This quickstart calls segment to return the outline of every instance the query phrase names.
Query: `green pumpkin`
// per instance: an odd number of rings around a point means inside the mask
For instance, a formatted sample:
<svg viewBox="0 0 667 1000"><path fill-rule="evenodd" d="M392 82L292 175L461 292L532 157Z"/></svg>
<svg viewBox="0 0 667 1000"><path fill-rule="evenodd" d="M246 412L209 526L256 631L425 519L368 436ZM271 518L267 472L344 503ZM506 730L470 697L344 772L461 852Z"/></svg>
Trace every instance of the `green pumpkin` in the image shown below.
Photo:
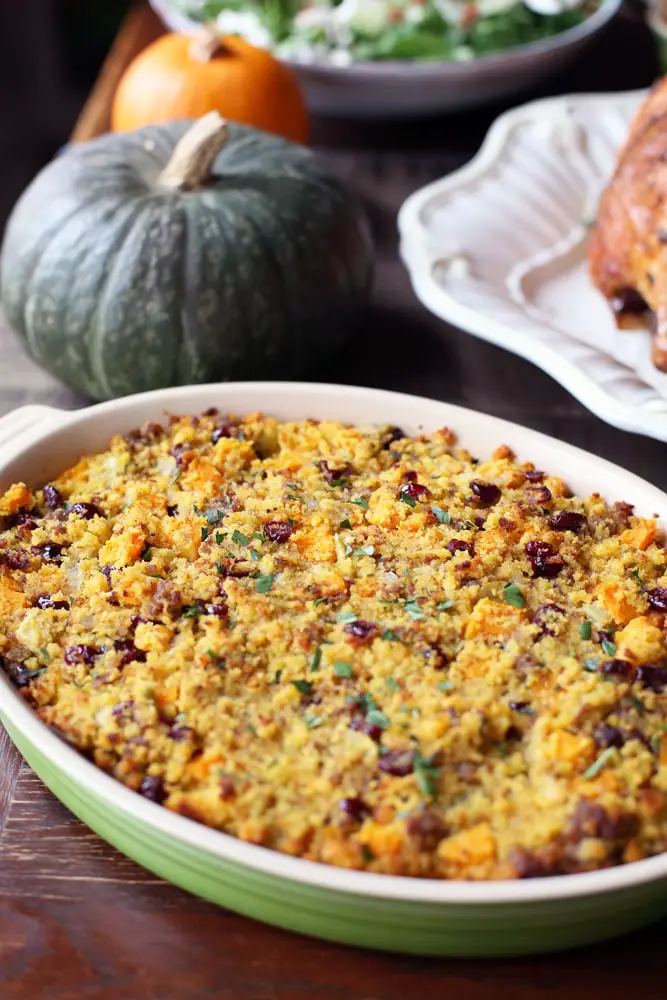
<svg viewBox="0 0 667 1000"><path fill-rule="evenodd" d="M325 170L317 156L305 148L250 128L224 123L215 112L194 123L179 122L101 138L70 148L42 171L20 199L8 223L0 259L0 299L6 320L38 363L66 383L96 400L168 386L221 380L295 377L322 362L349 334L369 291L372 272L372 245L366 220L356 197Z"/></svg>

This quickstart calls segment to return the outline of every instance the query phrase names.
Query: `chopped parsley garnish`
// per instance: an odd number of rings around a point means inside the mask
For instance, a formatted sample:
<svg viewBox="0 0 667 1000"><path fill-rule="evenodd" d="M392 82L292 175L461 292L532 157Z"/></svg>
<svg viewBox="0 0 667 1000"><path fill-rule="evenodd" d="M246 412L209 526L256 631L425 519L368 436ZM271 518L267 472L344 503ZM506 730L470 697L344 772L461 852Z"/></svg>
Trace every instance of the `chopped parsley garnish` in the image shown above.
<svg viewBox="0 0 667 1000"><path fill-rule="evenodd" d="M400 642L401 640L399 636L391 629L387 628L381 634L380 638L386 641L391 641Z"/></svg>
<svg viewBox="0 0 667 1000"><path fill-rule="evenodd" d="M232 542L246 547L249 543L248 537L237 529L235 529L232 535Z"/></svg>
<svg viewBox="0 0 667 1000"><path fill-rule="evenodd" d="M274 684L278 684L280 681L282 674L282 669L279 669L275 671L273 682Z"/></svg>
<svg viewBox="0 0 667 1000"><path fill-rule="evenodd" d="M170 486L175 485L181 477L183 473L183 469L178 468L175 472L170 481Z"/></svg>
<svg viewBox="0 0 667 1000"><path fill-rule="evenodd" d="M626 702L633 707L640 713L643 713L645 710L645 706L643 702L639 699L631 695L629 695L622 699L623 702Z"/></svg>
<svg viewBox="0 0 667 1000"><path fill-rule="evenodd" d="M448 599L438 603L436 606L436 611L442 611L450 609L454 604L454 600Z"/></svg>
<svg viewBox="0 0 667 1000"><path fill-rule="evenodd" d="M316 728L320 726L325 720L326 716L321 715L319 716L315 715L313 716L304 716L304 722L306 726L310 729Z"/></svg>
<svg viewBox="0 0 667 1000"><path fill-rule="evenodd" d="M338 487L346 485L348 481L348 477L339 477L341 478L334 479L329 482L330 487Z"/></svg>
<svg viewBox="0 0 667 1000"><path fill-rule="evenodd" d="M351 529L352 527L351 523L349 519L345 519L339 522L339 528L344 529Z"/></svg>
<svg viewBox="0 0 667 1000"><path fill-rule="evenodd" d="M249 537L257 540L263 543L266 541L265 537L262 533L258 532L252 532Z"/></svg>
<svg viewBox="0 0 667 1000"><path fill-rule="evenodd" d="M201 613L201 607L197 604L192 604L183 608L182 613L182 617L189 618L193 618L198 617Z"/></svg>
<svg viewBox="0 0 667 1000"><path fill-rule="evenodd" d="M400 690L401 688L400 684L392 677L385 678L385 685L391 690L396 691Z"/></svg>
<svg viewBox="0 0 667 1000"><path fill-rule="evenodd" d="M592 625L590 621L584 621L579 624L578 629L579 634L582 639L587 640L591 639L592 633Z"/></svg>
<svg viewBox="0 0 667 1000"><path fill-rule="evenodd" d="M345 623L350 623L354 622L358 620L358 616L355 612L351 611L344 611L336 615L337 621Z"/></svg>
<svg viewBox="0 0 667 1000"><path fill-rule="evenodd" d="M227 536L227 532L216 532L214 537L216 544L221 545Z"/></svg>
<svg viewBox="0 0 667 1000"><path fill-rule="evenodd" d="M201 540L205 542L208 538L210 530L207 526L202 526L201 531Z"/></svg>
<svg viewBox="0 0 667 1000"><path fill-rule="evenodd" d="M151 561L152 555L152 551L150 546L147 546L142 553L140 557L142 561L147 562Z"/></svg>
<svg viewBox="0 0 667 1000"><path fill-rule="evenodd" d="M225 515L223 511L214 509L207 511L204 515L209 525L213 526L223 519Z"/></svg>
<svg viewBox="0 0 667 1000"><path fill-rule="evenodd" d="M350 553L354 556L372 556L374 553L374 545L369 545L355 550Z"/></svg>
<svg viewBox="0 0 667 1000"><path fill-rule="evenodd" d="M256 588L257 592L264 594L269 592L274 584L275 574L269 574L267 575L260 575L256 581Z"/></svg>
<svg viewBox="0 0 667 1000"><path fill-rule="evenodd" d="M363 860L367 863L374 860L375 856L372 850L367 844L362 844L362 854Z"/></svg>
<svg viewBox="0 0 667 1000"><path fill-rule="evenodd" d="M300 488L298 484L292 483L288 483L287 485L286 483L286 488L290 490L297 490Z"/></svg>
<svg viewBox="0 0 667 1000"><path fill-rule="evenodd" d="M253 548L252 547L249 551L251 560L254 561L259 561L261 557L259 552L258 552Z"/></svg>
<svg viewBox="0 0 667 1000"><path fill-rule="evenodd" d="M353 503L357 505L366 510L369 506L368 502L365 498L359 497L352 500L352 504Z"/></svg>
<svg viewBox="0 0 667 1000"><path fill-rule="evenodd" d="M415 753L413 764L416 780L421 792L430 799L434 799L437 792L437 778L441 770L434 765L432 759L424 757L420 753Z"/></svg>
<svg viewBox="0 0 667 1000"><path fill-rule="evenodd" d="M313 682L303 679L299 679L292 681L293 686L303 695L307 696L311 694L313 689Z"/></svg>
<svg viewBox="0 0 667 1000"><path fill-rule="evenodd" d="M439 522L443 524L449 525L452 519L450 514L437 505L433 505L431 509L434 514Z"/></svg>
<svg viewBox="0 0 667 1000"><path fill-rule="evenodd" d="M405 493L401 491L399 498L399 500L407 505L412 508L416 507L417 501L415 498L411 497Z"/></svg>
<svg viewBox="0 0 667 1000"><path fill-rule="evenodd" d="M193 512L198 515L199 513L199 508L197 504L196 503L192 505Z"/></svg>
<svg viewBox="0 0 667 1000"><path fill-rule="evenodd" d="M635 579L637 583L641 586L643 585L643 582L638 569L635 569L631 572L631 576Z"/></svg>
<svg viewBox="0 0 667 1000"><path fill-rule="evenodd" d="M43 646L39 648L40 656L41 654L42 659L46 660L47 662L51 660L50 654L49 654L47 649Z"/></svg>
<svg viewBox="0 0 667 1000"><path fill-rule="evenodd" d="M404 604L404 609L411 618L416 621L424 619L425 615L419 604L417 599L413 598L405 601Z"/></svg>
<svg viewBox="0 0 667 1000"><path fill-rule="evenodd" d="M217 570L220 575L225 575L226 571L226 567L221 561L216 564L216 568Z"/></svg>
<svg viewBox="0 0 667 1000"><path fill-rule="evenodd" d="M366 712L366 720L370 725L374 725L383 730L388 728L391 724L390 720L386 714L377 708L373 707Z"/></svg>
<svg viewBox="0 0 667 1000"><path fill-rule="evenodd" d="M615 751L613 747L607 747L589 767L583 772L582 777L585 781L596 777L605 766L609 760L613 755Z"/></svg>
<svg viewBox="0 0 667 1000"><path fill-rule="evenodd" d="M613 656L616 652L616 644L612 641L606 637L603 637L600 644L604 653L609 656Z"/></svg>
<svg viewBox="0 0 667 1000"><path fill-rule="evenodd" d="M321 647L319 647L316 649L310 664L310 671L314 672L318 670L320 666L322 657L322 652Z"/></svg>
<svg viewBox="0 0 667 1000"><path fill-rule="evenodd" d="M599 661L594 658L588 658L584 661L583 668L588 672L597 672L599 665Z"/></svg>
<svg viewBox="0 0 667 1000"><path fill-rule="evenodd" d="M453 682L449 681L440 681L437 686L440 691L447 692L454 690L455 686Z"/></svg>
<svg viewBox="0 0 667 1000"><path fill-rule="evenodd" d="M503 589L502 595L505 602L517 608L523 608L525 604L523 595L517 584L513 583L508 583Z"/></svg>
<svg viewBox="0 0 667 1000"><path fill-rule="evenodd" d="M313 600L313 604L314 606L318 606L326 601L328 599L325 597L319 597Z"/></svg>
<svg viewBox="0 0 667 1000"><path fill-rule="evenodd" d="M353 669L351 665L344 661L336 661L333 668L335 675L342 678L351 679L354 675Z"/></svg>

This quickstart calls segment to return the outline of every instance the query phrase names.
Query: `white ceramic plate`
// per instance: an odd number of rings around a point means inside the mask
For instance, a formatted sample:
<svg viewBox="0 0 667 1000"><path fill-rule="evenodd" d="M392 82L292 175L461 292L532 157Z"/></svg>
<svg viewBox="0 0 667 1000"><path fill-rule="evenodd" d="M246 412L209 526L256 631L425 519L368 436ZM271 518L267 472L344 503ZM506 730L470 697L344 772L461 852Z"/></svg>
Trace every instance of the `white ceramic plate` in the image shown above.
<svg viewBox="0 0 667 1000"><path fill-rule="evenodd" d="M617 12L621 0L604 0L599 9L584 22L553 37L500 53L484 56L465 62L428 62L384 61L359 63L346 67L290 63L302 86L310 109L315 113L356 118L418 117L453 111L502 99L554 74L580 53ZM150 0L153 7L170 30L187 34L197 29L197 24L175 10L168 0Z"/></svg>
<svg viewBox="0 0 667 1000"><path fill-rule="evenodd" d="M607 303L589 281L586 262L587 225L593 219L600 192L613 170L616 154L628 133L629 121L646 94L634 92L614 95L568 96L528 104L501 117L493 126L480 153L468 166L410 196L398 215L402 256L419 299L433 313L458 327L524 357L548 372L598 417L617 427L667 441L667 376L652 367L649 332L617 330Z"/></svg>
<svg viewBox="0 0 667 1000"><path fill-rule="evenodd" d="M637 927L667 912L667 854L603 871L518 881L454 882L349 871L299 859L238 840L148 802L100 770L49 731L0 671L0 718L31 765L61 800L103 837L150 870L199 895L244 914L304 933L367 947L441 955L499 955L555 950L602 939ZM326 418L359 424L396 423L412 434L449 426L459 435L459 443L484 459L502 442L566 481L582 496L597 490L610 500L622 499L634 503L639 514L659 513L663 530L667 525L667 497L650 484L604 460L536 432L493 417L432 400L390 392L336 385L258 382L172 388L125 398L71 413L34 405L0 419L0 493L16 480L40 486L84 453L106 447L111 436L172 413L197 413L212 405L240 414L262 410L282 419Z"/></svg>

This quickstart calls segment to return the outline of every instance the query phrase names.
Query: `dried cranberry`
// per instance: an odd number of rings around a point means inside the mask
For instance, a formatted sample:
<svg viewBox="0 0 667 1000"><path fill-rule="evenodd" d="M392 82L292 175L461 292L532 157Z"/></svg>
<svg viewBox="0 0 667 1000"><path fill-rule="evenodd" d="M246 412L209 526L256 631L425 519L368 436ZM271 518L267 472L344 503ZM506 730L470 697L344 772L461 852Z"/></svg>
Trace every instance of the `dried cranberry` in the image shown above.
<svg viewBox="0 0 667 1000"><path fill-rule="evenodd" d="M446 828L442 818L434 811L426 809L409 817L406 824L406 830L409 836L415 838L419 843L420 850L433 851L446 834Z"/></svg>
<svg viewBox="0 0 667 1000"><path fill-rule="evenodd" d="M61 543L50 542L43 545L36 547L35 551L40 555L44 561L59 563L61 560L64 547Z"/></svg>
<svg viewBox="0 0 667 1000"><path fill-rule="evenodd" d="M369 722L361 715L356 715L352 720L349 727L354 730L361 732L375 742L379 742L382 735L382 728Z"/></svg>
<svg viewBox="0 0 667 1000"><path fill-rule="evenodd" d="M344 626L343 630L349 637L347 641L357 646L361 646L370 642L378 633L378 628L374 623L361 619Z"/></svg>
<svg viewBox="0 0 667 1000"><path fill-rule="evenodd" d="M612 659L601 664L600 671L603 675L623 678L627 678L631 676L633 671L632 664L626 660L620 659Z"/></svg>
<svg viewBox="0 0 667 1000"><path fill-rule="evenodd" d="M487 505L495 504L501 498L501 490L496 484L478 480L472 480L469 484L475 498L480 502Z"/></svg>
<svg viewBox="0 0 667 1000"><path fill-rule="evenodd" d="M338 807L342 815L347 819L358 822L361 822L365 816L369 814L370 810L361 798L356 797L341 799L338 803Z"/></svg>
<svg viewBox="0 0 667 1000"><path fill-rule="evenodd" d="M168 735L171 740L175 742L185 742L193 739L195 735L193 730L190 727L176 724L169 728Z"/></svg>
<svg viewBox="0 0 667 1000"><path fill-rule="evenodd" d="M545 603L537 608L532 619L532 623L539 626L542 634L552 636L556 633L549 627L548 621L555 615L564 615L565 611L562 607L554 603Z"/></svg>
<svg viewBox="0 0 667 1000"><path fill-rule="evenodd" d="M170 450L170 454L176 461L177 468L181 469L187 464L184 460L185 453L191 451L193 446L188 442L181 442L181 443L174 444Z"/></svg>
<svg viewBox="0 0 667 1000"><path fill-rule="evenodd" d="M82 517L84 519L89 520L96 516L104 517L104 516L100 509L95 504L88 502L76 502L70 509L69 513Z"/></svg>
<svg viewBox="0 0 667 1000"><path fill-rule="evenodd" d="M84 663L89 664L93 663L95 658L100 652L95 646L84 644L79 644L67 648L64 656L65 662L69 664Z"/></svg>
<svg viewBox="0 0 667 1000"><path fill-rule="evenodd" d="M541 878L556 875L559 871L557 863L547 856L542 856L523 847L518 847L509 851L508 860L516 872L518 879L524 879Z"/></svg>
<svg viewBox="0 0 667 1000"><path fill-rule="evenodd" d="M18 570L27 570L30 566L31 560L29 555L25 550L19 549L10 549L3 550L0 554L0 559L9 569Z"/></svg>
<svg viewBox="0 0 667 1000"><path fill-rule="evenodd" d="M414 755L412 750L393 749L379 759L378 767L381 771L389 775L402 777L414 772Z"/></svg>
<svg viewBox="0 0 667 1000"><path fill-rule="evenodd" d="M478 515L474 517L474 523L479 530L485 530L486 517L482 515Z"/></svg>
<svg viewBox="0 0 667 1000"><path fill-rule="evenodd" d="M409 470L404 473L404 478L406 482L417 482L418 478L418 473L414 470Z"/></svg>
<svg viewBox="0 0 667 1000"><path fill-rule="evenodd" d="M592 735L596 745L602 748L615 747L619 748L623 746L625 742L625 736L622 730L606 723L602 723L594 727Z"/></svg>
<svg viewBox="0 0 667 1000"><path fill-rule="evenodd" d="M349 478L353 473L353 468L348 462L339 468L331 468L326 461L320 461L319 466L322 473L326 481L331 484L340 480Z"/></svg>
<svg viewBox="0 0 667 1000"><path fill-rule="evenodd" d="M635 834L639 825L636 817L628 814L613 817L600 805L584 799L579 803L571 817L567 833L569 841L576 843L588 837L606 839L627 839Z"/></svg>
<svg viewBox="0 0 667 1000"><path fill-rule="evenodd" d="M510 709L520 713L530 706L530 701L522 700L524 701L518 701L510 700L509 705Z"/></svg>
<svg viewBox="0 0 667 1000"><path fill-rule="evenodd" d="M667 611L667 587L663 586L658 586L647 592L647 595L650 605L657 610Z"/></svg>
<svg viewBox="0 0 667 1000"><path fill-rule="evenodd" d="M224 775L220 780L219 784L220 794L220 798L223 800L227 800L233 798L235 794L235 786L233 778Z"/></svg>
<svg viewBox="0 0 667 1000"><path fill-rule="evenodd" d="M529 482L534 483L538 483L542 481L545 475L543 471L535 469L531 470L525 470L524 473L525 477Z"/></svg>
<svg viewBox="0 0 667 1000"><path fill-rule="evenodd" d="M387 429L387 436L383 445L383 449L387 449L393 443L398 440L404 439L406 436L404 431L400 427L394 426Z"/></svg>
<svg viewBox="0 0 667 1000"><path fill-rule="evenodd" d="M667 666L653 665L642 665L638 667L636 678L645 687L657 693L662 693L667 683Z"/></svg>
<svg viewBox="0 0 667 1000"><path fill-rule="evenodd" d="M70 606L67 600L54 600L46 595L39 595L35 602L35 606L41 609L68 610Z"/></svg>
<svg viewBox="0 0 667 1000"><path fill-rule="evenodd" d="M141 662L145 662L146 658L146 653L136 647L132 639L114 640L114 649L121 654L119 666L122 667L134 661Z"/></svg>
<svg viewBox="0 0 667 1000"><path fill-rule="evenodd" d="M214 445L216 443L223 438L228 438L233 437L233 425L225 423L217 427L213 432L211 440Z"/></svg>
<svg viewBox="0 0 667 1000"><path fill-rule="evenodd" d="M425 486L416 482L409 481L401 486L400 491L401 495L416 500L430 495L429 489Z"/></svg>
<svg viewBox="0 0 667 1000"><path fill-rule="evenodd" d="M129 630L133 635L136 631L138 625L143 624L154 624L151 620L142 616L138 615L132 615L130 619L130 626Z"/></svg>
<svg viewBox="0 0 667 1000"><path fill-rule="evenodd" d="M471 543L458 539L453 539L446 546L449 551L453 554L459 551L466 551L469 555L473 556L473 546Z"/></svg>
<svg viewBox="0 0 667 1000"><path fill-rule="evenodd" d="M221 618L226 618L228 614L228 609L226 603L206 602L203 609L203 614Z"/></svg>
<svg viewBox="0 0 667 1000"><path fill-rule="evenodd" d="M550 502L552 498L552 495L549 489L544 485L532 485L524 488L524 494L529 503L536 506L546 504Z"/></svg>
<svg viewBox="0 0 667 1000"><path fill-rule="evenodd" d="M19 512L15 517L14 523L16 527L25 529L25 531L33 531L37 526L38 515L28 512Z"/></svg>
<svg viewBox="0 0 667 1000"><path fill-rule="evenodd" d="M146 776L141 783L139 790L139 794L145 798L157 804L161 805L165 800L167 796L162 777L157 776Z"/></svg>
<svg viewBox="0 0 667 1000"><path fill-rule="evenodd" d="M556 511L551 515L550 524L553 529L559 531L569 531L574 533L578 533L583 529L586 524L586 519L584 515L573 511Z"/></svg>
<svg viewBox="0 0 667 1000"><path fill-rule="evenodd" d="M169 517L175 517L178 513L178 505L167 505L166 512Z"/></svg>
<svg viewBox="0 0 667 1000"><path fill-rule="evenodd" d="M555 578L561 571L565 564L564 560L559 556L554 554L553 548L549 543L537 540L526 543L525 550L529 558L533 572L535 578L541 577L549 579Z"/></svg>
<svg viewBox="0 0 667 1000"><path fill-rule="evenodd" d="M43 496L46 507L50 510L54 510L63 505L63 498L61 492L54 486L48 483L43 489Z"/></svg>
<svg viewBox="0 0 667 1000"><path fill-rule="evenodd" d="M276 520L266 522L263 528L263 535L271 542L282 544L288 541L292 533L292 527L289 523Z"/></svg>

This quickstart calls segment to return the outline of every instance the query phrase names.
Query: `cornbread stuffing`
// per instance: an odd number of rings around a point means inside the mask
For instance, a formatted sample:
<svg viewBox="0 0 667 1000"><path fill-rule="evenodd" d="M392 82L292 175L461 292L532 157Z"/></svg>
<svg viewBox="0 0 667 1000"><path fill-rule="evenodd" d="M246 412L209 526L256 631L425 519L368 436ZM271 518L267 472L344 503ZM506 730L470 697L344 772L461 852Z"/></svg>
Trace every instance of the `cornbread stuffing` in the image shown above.
<svg viewBox="0 0 667 1000"><path fill-rule="evenodd" d="M541 876L602 868L647 857L667 849L667 565L655 521L636 517L628 504L572 497L565 483L499 448L487 462L458 449L448 429L411 439L394 427L356 428L322 420L285 423L257 414L240 419L210 410L198 417L173 417L112 440L109 450L83 459L41 490L15 483L0 499L0 648L3 667L46 724L128 787L165 807L252 843L330 865L410 876L476 880Z"/></svg>

